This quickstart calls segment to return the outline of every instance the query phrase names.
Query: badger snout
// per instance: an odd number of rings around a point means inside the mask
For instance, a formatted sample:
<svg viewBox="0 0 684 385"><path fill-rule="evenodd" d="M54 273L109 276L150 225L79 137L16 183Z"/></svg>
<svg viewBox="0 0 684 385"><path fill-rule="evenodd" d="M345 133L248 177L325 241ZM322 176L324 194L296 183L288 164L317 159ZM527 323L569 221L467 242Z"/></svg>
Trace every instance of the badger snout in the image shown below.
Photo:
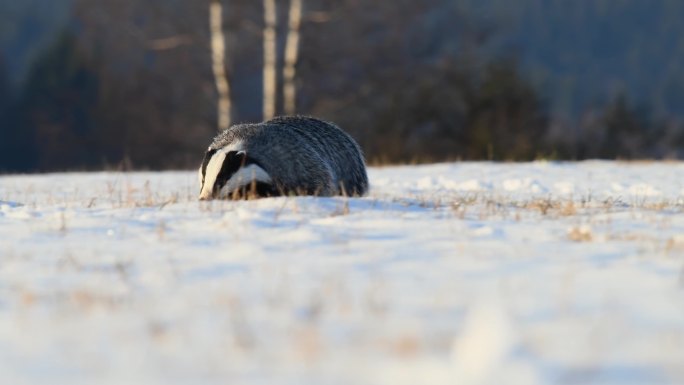
<svg viewBox="0 0 684 385"><path fill-rule="evenodd" d="M213 191L209 189L203 189L198 198L198 200L202 201L206 201L215 199L218 195L217 192Z"/></svg>

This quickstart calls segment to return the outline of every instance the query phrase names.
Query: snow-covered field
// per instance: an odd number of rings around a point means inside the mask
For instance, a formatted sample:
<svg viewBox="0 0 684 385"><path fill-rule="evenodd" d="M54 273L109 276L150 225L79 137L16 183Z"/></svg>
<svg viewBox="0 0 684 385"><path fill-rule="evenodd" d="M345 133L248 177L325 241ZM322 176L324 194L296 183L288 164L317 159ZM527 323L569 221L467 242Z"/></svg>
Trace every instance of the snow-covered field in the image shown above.
<svg viewBox="0 0 684 385"><path fill-rule="evenodd" d="M684 384L684 164L587 162L510 164L464 163L370 169L371 194L361 199L300 197L234 202L197 202L196 172L56 174L28 176L0 176L0 384L309 384L313 385L430 384Z"/></svg>

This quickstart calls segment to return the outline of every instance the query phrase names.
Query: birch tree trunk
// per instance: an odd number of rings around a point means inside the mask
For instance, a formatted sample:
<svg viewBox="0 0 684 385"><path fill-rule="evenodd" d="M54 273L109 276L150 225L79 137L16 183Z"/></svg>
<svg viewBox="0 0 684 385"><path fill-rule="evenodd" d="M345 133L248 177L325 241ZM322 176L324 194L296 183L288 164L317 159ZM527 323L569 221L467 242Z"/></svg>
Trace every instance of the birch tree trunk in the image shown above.
<svg viewBox="0 0 684 385"><path fill-rule="evenodd" d="M276 32L277 22L276 5L275 0L264 0L264 20L263 43L264 58L263 75L263 119L268 120L274 117L276 108L276 90L277 86L276 63Z"/></svg>
<svg viewBox="0 0 684 385"><path fill-rule="evenodd" d="M286 114L293 115L296 113L296 88L295 84L296 72L296 65L298 58L301 20L302 14L302 4L303 0L291 0L290 4L289 17L288 33L285 50L285 60L283 72L284 86L283 85L284 108Z"/></svg>
<svg viewBox="0 0 684 385"><path fill-rule="evenodd" d="M225 68L225 40L223 30L223 23L222 6L219 0L211 0L210 7L210 27L211 37L212 65L218 96L217 110L218 120L218 129L222 131L230 127L231 121L231 107L230 90Z"/></svg>

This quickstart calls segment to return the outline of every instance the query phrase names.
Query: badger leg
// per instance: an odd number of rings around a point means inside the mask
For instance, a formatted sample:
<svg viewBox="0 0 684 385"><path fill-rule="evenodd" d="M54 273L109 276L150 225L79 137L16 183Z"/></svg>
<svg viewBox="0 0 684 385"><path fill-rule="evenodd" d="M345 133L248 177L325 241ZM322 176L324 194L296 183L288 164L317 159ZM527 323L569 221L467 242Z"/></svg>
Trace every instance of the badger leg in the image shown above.
<svg viewBox="0 0 684 385"><path fill-rule="evenodd" d="M248 200L281 196L281 193L273 184L254 180L251 183L234 190L228 197L229 199L236 200Z"/></svg>

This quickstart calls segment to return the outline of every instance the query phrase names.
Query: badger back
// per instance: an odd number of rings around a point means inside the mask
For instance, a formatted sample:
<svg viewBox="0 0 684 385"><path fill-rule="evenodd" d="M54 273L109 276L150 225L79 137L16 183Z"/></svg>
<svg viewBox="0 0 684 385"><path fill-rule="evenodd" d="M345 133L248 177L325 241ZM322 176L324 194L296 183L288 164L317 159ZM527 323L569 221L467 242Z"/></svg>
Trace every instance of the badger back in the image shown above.
<svg viewBox="0 0 684 385"><path fill-rule="evenodd" d="M291 135L298 138L297 143L306 144L311 159L320 159L331 174L331 181L333 185L334 194L364 195L368 188L368 180L365 163L361 149L351 136L335 125L315 118L295 116L296 117L284 117L276 118L265 123L265 125L271 125L275 127L281 127L284 135Z"/></svg>

